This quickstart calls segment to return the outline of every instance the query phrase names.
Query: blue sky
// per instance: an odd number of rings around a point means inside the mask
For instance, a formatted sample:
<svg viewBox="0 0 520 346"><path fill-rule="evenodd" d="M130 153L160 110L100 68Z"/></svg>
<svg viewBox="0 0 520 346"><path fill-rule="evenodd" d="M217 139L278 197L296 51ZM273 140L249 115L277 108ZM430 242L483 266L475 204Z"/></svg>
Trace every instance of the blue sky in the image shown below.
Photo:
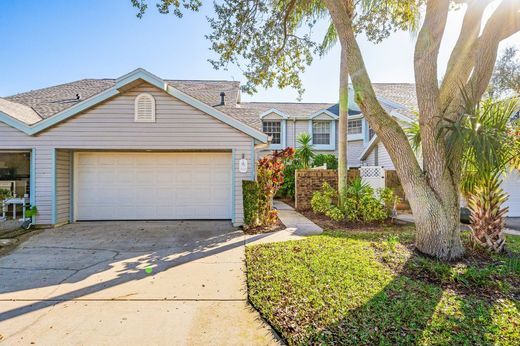
<svg viewBox="0 0 520 346"><path fill-rule="evenodd" d="M131 5L129 0L55 0L51 1L31 0L0 0L0 36L2 40L0 54L0 97L20 92L72 81L84 78L116 78L140 66L163 78L176 79L220 79L245 81L243 75L235 68L228 71L215 71L206 60L215 56L209 49L210 43L203 36L210 31L205 16L212 14L212 3L207 1L199 13L188 13L181 19L168 15L158 14L152 3L147 14L140 20L135 17L136 11ZM374 46L361 37L360 42L369 72L374 82L413 82L413 37L408 33L397 33L381 44ZM337 46L324 58L317 58L303 76L306 92L302 98L307 102L335 102L337 98L339 52ZM455 41L464 11L457 11L450 16L440 57L440 67L444 66L451 47ZM271 101L295 101L298 93L289 89L281 90L271 89L261 91L253 97L244 95L244 100ZM520 45L520 34L509 39L504 45Z"/></svg>

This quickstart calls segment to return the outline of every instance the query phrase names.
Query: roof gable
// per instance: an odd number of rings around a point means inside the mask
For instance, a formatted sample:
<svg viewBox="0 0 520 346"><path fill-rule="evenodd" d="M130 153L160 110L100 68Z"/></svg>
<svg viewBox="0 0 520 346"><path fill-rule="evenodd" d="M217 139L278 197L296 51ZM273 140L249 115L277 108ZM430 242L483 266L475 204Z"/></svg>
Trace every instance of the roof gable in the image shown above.
<svg viewBox="0 0 520 346"><path fill-rule="evenodd" d="M248 126L232 117L177 89L165 81L145 70L141 68L139 68L115 80L114 85L107 89L83 101L81 101L49 118L43 120L31 126L20 121L4 113L0 112L0 121L1 121L24 132L29 135L33 135L59 123L83 111L109 99L132 87L136 83L144 81L160 89L190 105L241 131L262 142L267 142L267 136L258 130Z"/></svg>

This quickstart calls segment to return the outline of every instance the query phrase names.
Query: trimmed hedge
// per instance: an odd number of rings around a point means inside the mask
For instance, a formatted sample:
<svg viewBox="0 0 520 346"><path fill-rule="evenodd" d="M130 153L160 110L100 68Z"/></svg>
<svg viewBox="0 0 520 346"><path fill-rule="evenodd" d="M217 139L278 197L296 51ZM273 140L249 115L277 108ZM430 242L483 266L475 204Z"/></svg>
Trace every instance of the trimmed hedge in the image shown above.
<svg viewBox="0 0 520 346"><path fill-rule="evenodd" d="M244 220L245 226L254 226L258 223L259 203L259 197L260 189L258 184L256 181L242 180L243 196Z"/></svg>

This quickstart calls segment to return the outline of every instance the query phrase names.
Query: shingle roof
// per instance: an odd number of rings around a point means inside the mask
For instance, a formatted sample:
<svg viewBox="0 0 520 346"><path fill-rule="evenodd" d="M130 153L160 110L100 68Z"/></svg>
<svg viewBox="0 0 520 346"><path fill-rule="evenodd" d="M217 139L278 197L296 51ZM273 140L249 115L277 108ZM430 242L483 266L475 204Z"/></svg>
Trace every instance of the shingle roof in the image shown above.
<svg viewBox="0 0 520 346"><path fill-rule="evenodd" d="M417 104L416 91L415 84L407 83L373 83L373 87L375 92L377 96L382 97L388 100L401 105L405 106L410 111L416 111L418 107Z"/></svg>
<svg viewBox="0 0 520 346"><path fill-rule="evenodd" d="M256 129L261 129L260 114L270 109L276 109L291 117L304 118L318 111L326 109L338 115L338 105L333 103L315 103L251 102L239 103L240 89L240 83L235 81L172 80L165 80L168 84L189 95ZM19 110L25 107L28 112L28 116L17 118L29 124L35 124L37 115L43 119L48 118L114 86L116 79L84 79L77 81L22 93L3 98L13 104L20 104ZM415 86L411 84L383 83L374 83L374 88L377 94L394 103L402 104L406 115L412 114L408 109L416 109ZM220 92L226 92L226 102L225 106L220 105ZM351 114L358 114L354 110ZM33 113L29 113L32 108Z"/></svg>

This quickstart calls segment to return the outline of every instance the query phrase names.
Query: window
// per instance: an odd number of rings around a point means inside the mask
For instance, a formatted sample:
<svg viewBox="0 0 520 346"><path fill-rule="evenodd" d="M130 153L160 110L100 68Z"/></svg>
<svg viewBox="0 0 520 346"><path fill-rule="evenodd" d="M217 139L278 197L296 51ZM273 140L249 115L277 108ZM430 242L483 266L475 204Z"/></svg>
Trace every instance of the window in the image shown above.
<svg viewBox="0 0 520 346"><path fill-rule="evenodd" d="M263 121L263 132L269 136L273 137L272 138L271 144L281 144L281 121L273 121L269 120L271 121Z"/></svg>
<svg viewBox="0 0 520 346"><path fill-rule="evenodd" d="M326 144L324 145L326 145L330 144L331 130L331 122L329 121L313 121L312 126L312 130L313 144L320 145Z"/></svg>
<svg viewBox="0 0 520 346"><path fill-rule="evenodd" d="M362 132L362 119L354 119L350 120L349 118L348 123L348 128L347 133L350 135L361 134Z"/></svg>
<svg viewBox="0 0 520 346"><path fill-rule="evenodd" d="M155 101L154 97L150 94L146 93L142 93L137 96L135 100L135 122L155 122Z"/></svg>

